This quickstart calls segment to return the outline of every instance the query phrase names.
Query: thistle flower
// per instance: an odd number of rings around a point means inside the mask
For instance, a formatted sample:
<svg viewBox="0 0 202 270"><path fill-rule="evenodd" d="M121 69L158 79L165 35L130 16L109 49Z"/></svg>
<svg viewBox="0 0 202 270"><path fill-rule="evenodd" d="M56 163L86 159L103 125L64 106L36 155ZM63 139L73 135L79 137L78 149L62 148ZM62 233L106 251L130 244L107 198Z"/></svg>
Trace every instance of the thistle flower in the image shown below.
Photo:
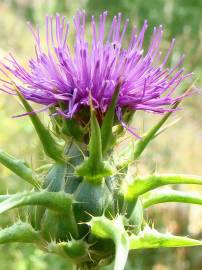
<svg viewBox="0 0 202 270"><path fill-rule="evenodd" d="M155 28L148 51L145 55L142 48L147 22L145 22L138 36L133 29L130 42L127 48L121 48L128 21L121 28L121 15L114 16L108 35L105 34L106 12L101 15L97 30L92 17L92 40L89 44L85 39L85 12L79 12L74 20L76 32L76 37L73 54L67 44L68 26L64 17L56 16L56 23L54 28L52 17L47 17L46 25L47 53L42 49L39 32L31 27L36 43L36 58L29 61L30 71L26 71L10 54L9 64L2 63L1 71L9 78L4 83L2 90L12 94L17 94L31 120L42 145L44 152L48 158L43 166L34 170L26 163L0 150L0 163L12 171L34 187L34 190L15 194L0 195L0 214L15 208L28 206L22 216L27 217L0 231L0 244L11 242L32 243L44 251L57 254L71 262L77 270L95 270L109 264L114 260L114 270L124 270L129 251L134 249L195 246L202 245L202 241L189 238L160 233L148 225L144 216L146 208L159 203L168 202L176 202L202 204L201 196L172 190L166 191L166 197L163 191L154 192L155 189L172 184L195 184L202 185L202 177L193 175L173 174L154 174L147 176L136 175L132 180L129 168L130 164L137 160L149 143L163 131L162 127L184 95L173 98L173 93L182 80L187 77L180 68L183 58L181 58L176 66L170 69L164 68L174 44L174 39L165 57L160 61L161 56L159 48L162 37L162 27ZM140 139L133 146L129 145L122 151L113 151L118 142L117 135L122 135L119 128L113 129L116 123L115 112L123 127L122 117L129 118L134 110L142 110L160 113L169 112ZM44 125L27 100L30 100L43 105L45 109L50 109L53 121L53 131L60 135L60 140ZM14 84L10 75L14 75L19 80ZM79 125L88 120L87 129ZM116 162L115 155L126 160ZM60 143L62 137L65 143Z"/></svg>
<svg viewBox="0 0 202 270"><path fill-rule="evenodd" d="M159 113L164 113L170 111L170 105L183 98L183 95L175 97L173 95L178 85L190 74L184 75L183 68L180 67L183 61L183 57L180 58L178 63L171 69L166 68L166 64L174 45L174 38L172 41L169 49L164 57L161 56L160 48L163 32L162 26L155 28L148 49L146 53L143 52L143 44L145 32L148 26L146 20L138 35L136 27L134 27L127 47L123 47L124 36L128 25L129 20L122 26L120 13L113 18L108 34L106 31L106 26L107 12L101 13L99 22L97 27L93 16L91 23L92 30L91 39L89 43L86 38L86 15L84 11L78 12L74 19L75 35L74 49L72 53L68 41L69 26L64 16L56 15L55 24L52 16L46 16L46 48L42 47L39 29L35 30L30 26L36 45L36 57L28 61L29 71L22 67L12 55L8 58L8 64L2 62L3 72L4 68L18 79L18 86L25 99L32 101L39 104L46 105L44 109L52 107L56 107L56 112L62 115L66 118L72 118L85 109L89 109L90 103L90 95L92 98L93 106L99 115L103 116L109 105L117 85L121 81L120 89L116 107L117 116L121 121L123 109L127 109L131 111L141 110ZM3 86L3 90L11 94L16 94L9 79Z"/></svg>

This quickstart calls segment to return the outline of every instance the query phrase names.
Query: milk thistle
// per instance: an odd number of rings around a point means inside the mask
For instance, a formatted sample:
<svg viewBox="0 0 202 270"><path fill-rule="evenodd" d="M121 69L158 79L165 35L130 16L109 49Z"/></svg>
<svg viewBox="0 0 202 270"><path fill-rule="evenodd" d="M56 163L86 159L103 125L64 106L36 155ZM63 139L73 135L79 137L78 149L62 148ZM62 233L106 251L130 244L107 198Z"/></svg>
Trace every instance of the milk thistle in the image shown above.
<svg viewBox="0 0 202 270"><path fill-rule="evenodd" d="M160 47L163 31L161 26L154 29L147 52L143 51L144 34L147 28L146 20L140 32L134 26L129 43L125 48L122 44L129 20L122 25L120 13L114 17L108 32L106 33L107 12L102 13L97 26L93 16L91 21L92 33L90 42L86 38L86 15L83 10L74 17L75 39L73 48L69 45L68 34L69 26L64 16L46 17L46 46L42 46L39 30L30 26L35 42L36 56L28 62L29 70L21 66L11 54L1 64L2 81L1 90L18 96L25 109L25 113L17 116L29 115L47 157L47 165L33 170L28 165L0 150L0 162L34 187L33 191L25 191L18 194L0 195L0 213L16 208L33 205L34 207L26 209L30 213L25 220L20 220L10 227L0 230L0 243L15 242L33 243L45 252L54 253L66 258L78 269L97 269L114 262L114 270L123 270L130 250L147 248L193 246L202 245L201 241L183 237L160 233L147 224L144 215L145 209L156 204L170 201L175 202L202 204L202 197L172 190L166 193L152 191L159 187L171 184L202 184L202 177L193 175L165 174L154 174L147 176L137 176L130 180L129 166L138 159L151 140L161 133L163 125L181 101L188 93L176 96L175 89L191 74L184 74L184 70L181 66L183 62L183 56L175 66L169 69L166 64L174 45L173 39L165 56L161 56ZM160 121L144 135L139 135L130 125L132 117L137 109L163 115ZM126 149L118 162L114 158L114 150L125 131L131 132L134 137L134 147ZM37 113L44 110L48 112L52 124L51 128L45 127ZM41 108L37 111L32 108L29 101L40 104Z"/></svg>

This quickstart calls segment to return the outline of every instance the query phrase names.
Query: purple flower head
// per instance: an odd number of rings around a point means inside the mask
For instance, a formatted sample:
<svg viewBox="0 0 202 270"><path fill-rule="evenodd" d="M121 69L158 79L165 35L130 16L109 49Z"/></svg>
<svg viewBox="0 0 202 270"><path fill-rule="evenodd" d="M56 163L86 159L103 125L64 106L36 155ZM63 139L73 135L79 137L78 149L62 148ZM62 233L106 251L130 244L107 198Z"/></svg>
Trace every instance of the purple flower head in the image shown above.
<svg viewBox="0 0 202 270"><path fill-rule="evenodd" d="M87 41L86 36L86 13L83 11L78 13L73 20L75 29L75 41L73 45L73 51L68 44L68 38L69 26L64 16L56 15L55 19L50 16L46 16L46 48L42 47L39 29L35 30L30 26L36 45L36 57L29 60L29 69L27 70L18 63L15 58L11 55L7 59L8 63L2 63L3 68L2 73L4 69L10 78L9 72L16 77L17 81L16 83L21 92L26 99L45 106L45 108L56 107L56 113L62 114L65 118L70 118L74 117L90 106L90 96L92 97L93 105L96 110L103 115L106 111L110 103L117 84L121 82L118 100L116 106L117 115L121 119L122 109L134 110L141 110L159 113L164 113L170 111L170 106L178 100L182 99L183 95L174 98L173 94L178 85L188 76L183 74L184 70L180 68L183 61L183 57L180 58L178 63L172 69L166 68L166 63L174 45L174 38L166 55L162 57L159 47L162 39L163 31L161 26L154 29L148 49L146 53L143 52L143 44L145 32L148 26L146 20L139 34L134 26L127 48L122 46L123 41L126 30L127 30L128 20L122 26L121 19L121 13L114 17L108 32L106 34L106 26L107 12L102 13L97 26L93 16L91 22L91 42ZM3 90L12 94L16 94L9 79L4 81ZM62 110L60 104L63 104Z"/></svg>

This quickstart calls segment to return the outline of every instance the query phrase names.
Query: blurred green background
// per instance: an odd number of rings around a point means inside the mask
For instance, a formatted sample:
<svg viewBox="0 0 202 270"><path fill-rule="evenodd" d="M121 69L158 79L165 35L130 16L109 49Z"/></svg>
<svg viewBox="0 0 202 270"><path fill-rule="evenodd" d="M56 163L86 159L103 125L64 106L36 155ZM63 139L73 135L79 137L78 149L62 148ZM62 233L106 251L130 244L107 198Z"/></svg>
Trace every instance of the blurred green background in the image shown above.
<svg viewBox="0 0 202 270"><path fill-rule="evenodd" d="M149 37L154 25L164 25L164 40L162 44L162 50L167 49L172 36L177 39L174 51L170 59L169 65L174 64L182 53L186 54L185 67L187 72L194 71L193 80L197 89L197 94L183 102L182 110L172 116L173 120L180 118L177 124L160 136L157 140L152 143L144 154L141 160L134 168L141 173L146 173L154 171L202 174L202 99L200 91L202 84L201 74L202 70L202 0L155 0L151 1L141 0L57 0L37 0L33 1L25 0L0 0L0 59L9 52L15 54L21 63L25 63L28 58L34 54L33 40L25 22L30 21L34 24L39 24L44 31L44 18L46 14L62 13L70 20L78 9L85 9L89 15L96 15L105 10L109 10L109 18L118 12L122 12L125 18L130 17L130 28L134 22L140 27L144 20L148 19L150 27L145 39L145 48L148 44ZM0 92L0 147L18 157L22 158L31 163L33 167L43 163L44 157L37 139L27 117L15 119L11 117L23 111L15 98ZM141 251L132 253L126 269L147 270L202 270L202 249L198 247L189 249L169 249ZM150 210L147 214L147 220L155 225L161 231L169 231L176 234L188 235L198 239L202 238L202 207L173 204L165 204ZM0 270L56 270L71 269L70 265L60 258L52 255L47 255L29 245L22 246L17 244L12 245L0 246ZM2 166L0 166L0 195L6 192L13 193L28 188L25 183L15 176ZM138 128L140 133L149 128L160 117L142 113L138 113L134 120L134 126ZM18 213L10 212L0 217L0 226L4 227L17 219ZM189 186L189 190L197 188ZM46 122L45 115L41 114ZM198 187L198 192L202 192Z"/></svg>

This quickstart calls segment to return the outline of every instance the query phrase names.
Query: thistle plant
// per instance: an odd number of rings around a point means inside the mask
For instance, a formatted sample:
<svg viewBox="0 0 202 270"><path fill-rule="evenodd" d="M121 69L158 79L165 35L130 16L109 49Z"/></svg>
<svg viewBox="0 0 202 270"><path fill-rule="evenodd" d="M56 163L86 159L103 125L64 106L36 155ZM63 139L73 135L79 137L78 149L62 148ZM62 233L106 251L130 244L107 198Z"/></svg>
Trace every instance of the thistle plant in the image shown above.
<svg viewBox="0 0 202 270"><path fill-rule="evenodd" d="M30 26L35 41L36 57L28 62L29 70L22 67L12 55L1 62L2 83L1 90L12 95L17 95L25 110L20 116L27 115L33 124L47 158L46 164L34 170L26 163L0 150L0 162L31 185L32 189L14 194L0 195L0 213L23 207L24 216L11 226L0 230L0 244L12 242L32 243L46 252L57 254L72 262L76 269L97 269L114 262L114 270L123 270L130 250L165 247L181 247L202 245L202 241L196 240L186 237L161 233L148 225L144 210L156 204L167 202L202 204L202 196L174 190L155 190L165 185L180 184L202 184L202 177L193 175L155 173L150 175L131 177L131 167L152 140L156 138L167 126L163 126L172 113L176 111L179 104L184 97L188 96L189 92L176 96L176 88L191 74L184 74L182 56L174 67L167 69L166 64L174 45L174 39L164 57L160 53L160 45L163 31L161 26L154 29L148 49L145 54L142 48L147 24L146 20L139 34L134 26L129 43L126 47L122 45L128 22L121 24L121 13L114 17L108 32L106 33L107 12L102 13L97 26L93 16L91 24L92 28L91 41L86 40L86 16L84 11L77 13L74 19L75 33L74 45L72 49L68 37L69 26L65 18L58 15L54 18L47 15L46 22L46 47L42 46L39 31ZM136 110L141 110L161 114L161 120L144 134L140 134L132 127L131 121ZM115 149L126 132L132 133L134 144L127 146L116 154ZM47 128L39 118L39 111L48 111L50 124ZM39 110L33 110L29 101L42 105Z"/></svg>

